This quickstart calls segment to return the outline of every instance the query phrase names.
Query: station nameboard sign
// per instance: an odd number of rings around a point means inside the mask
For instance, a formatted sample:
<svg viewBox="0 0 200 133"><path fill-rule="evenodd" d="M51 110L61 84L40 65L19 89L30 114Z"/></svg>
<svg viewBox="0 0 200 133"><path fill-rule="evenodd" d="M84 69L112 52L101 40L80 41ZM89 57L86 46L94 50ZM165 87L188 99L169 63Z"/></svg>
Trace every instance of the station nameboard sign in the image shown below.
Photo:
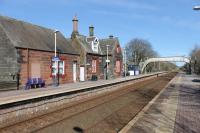
<svg viewBox="0 0 200 133"><path fill-rule="evenodd" d="M54 57L53 56L52 61L60 61L60 58L58 57Z"/></svg>

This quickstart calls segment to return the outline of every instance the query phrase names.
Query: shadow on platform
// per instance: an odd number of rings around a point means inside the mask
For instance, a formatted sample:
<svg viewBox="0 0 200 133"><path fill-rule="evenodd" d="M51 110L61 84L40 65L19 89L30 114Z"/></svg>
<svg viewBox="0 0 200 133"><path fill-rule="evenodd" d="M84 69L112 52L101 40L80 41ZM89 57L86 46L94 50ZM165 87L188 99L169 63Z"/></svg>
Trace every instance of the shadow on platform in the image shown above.
<svg viewBox="0 0 200 133"><path fill-rule="evenodd" d="M199 82L200 84L200 79L193 79L192 82Z"/></svg>

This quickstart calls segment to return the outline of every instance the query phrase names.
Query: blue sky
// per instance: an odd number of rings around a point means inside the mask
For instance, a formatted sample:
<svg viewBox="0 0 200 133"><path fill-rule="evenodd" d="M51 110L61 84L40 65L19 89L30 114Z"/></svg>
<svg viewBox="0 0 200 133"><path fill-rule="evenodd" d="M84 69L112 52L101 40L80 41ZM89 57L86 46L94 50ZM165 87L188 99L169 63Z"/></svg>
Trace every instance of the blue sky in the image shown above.
<svg viewBox="0 0 200 133"><path fill-rule="evenodd" d="M79 21L79 31L81 34L88 35L88 29L89 25L93 25L95 28L95 35L101 38L105 38L112 34L120 39L121 45L123 46L129 42L132 38L141 38L149 40L152 44L153 48L162 56L187 55L194 46L196 44L200 44L200 11L196 11L192 10L194 5L200 5L200 0L129 0L55 0L0 0L0 15L8 16L53 29L59 29L66 37L70 37L72 30L72 19L75 14L77 14Z"/></svg>

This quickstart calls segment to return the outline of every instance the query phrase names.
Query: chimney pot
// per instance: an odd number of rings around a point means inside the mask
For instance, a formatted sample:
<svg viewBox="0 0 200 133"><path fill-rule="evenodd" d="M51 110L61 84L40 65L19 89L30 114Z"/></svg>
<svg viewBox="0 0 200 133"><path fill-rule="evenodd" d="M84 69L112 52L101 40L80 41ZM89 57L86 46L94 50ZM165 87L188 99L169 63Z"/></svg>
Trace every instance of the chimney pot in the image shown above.
<svg viewBox="0 0 200 133"><path fill-rule="evenodd" d="M75 15L72 21L73 21L73 32L79 33L78 32L78 20L76 15Z"/></svg>
<svg viewBox="0 0 200 133"><path fill-rule="evenodd" d="M92 24L89 28L89 36L94 36L94 26Z"/></svg>
<svg viewBox="0 0 200 133"><path fill-rule="evenodd" d="M113 35L109 35L109 38L112 39L115 37Z"/></svg>

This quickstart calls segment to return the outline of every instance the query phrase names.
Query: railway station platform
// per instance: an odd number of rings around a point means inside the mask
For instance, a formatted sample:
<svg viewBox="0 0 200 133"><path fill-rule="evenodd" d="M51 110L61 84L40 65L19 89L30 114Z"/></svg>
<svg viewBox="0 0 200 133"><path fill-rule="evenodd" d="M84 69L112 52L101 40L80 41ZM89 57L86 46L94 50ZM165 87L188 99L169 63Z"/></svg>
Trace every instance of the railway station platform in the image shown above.
<svg viewBox="0 0 200 133"><path fill-rule="evenodd" d="M119 133L200 133L200 124L199 126L200 118L200 77L195 75L187 75L180 73L151 101L148 105L144 107L142 111L122 129Z"/></svg>
<svg viewBox="0 0 200 133"><path fill-rule="evenodd" d="M103 87L116 84L119 83L127 82L127 81L140 79L146 77L153 76L158 74L162 74L164 72L161 72L157 73L147 74L136 76L132 76L114 79L110 80L106 80L90 81L73 83L63 84L58 87L49 86L46 88L41 88L26 90L18 90L5 92L1 92L0 95L0 109L1 109L10 104L15 104L15 102L18 106L18 102L22 102L35 99L44 98L51 96L53 96L65 94L82 90L86 90L92 88Z"/></svg>

